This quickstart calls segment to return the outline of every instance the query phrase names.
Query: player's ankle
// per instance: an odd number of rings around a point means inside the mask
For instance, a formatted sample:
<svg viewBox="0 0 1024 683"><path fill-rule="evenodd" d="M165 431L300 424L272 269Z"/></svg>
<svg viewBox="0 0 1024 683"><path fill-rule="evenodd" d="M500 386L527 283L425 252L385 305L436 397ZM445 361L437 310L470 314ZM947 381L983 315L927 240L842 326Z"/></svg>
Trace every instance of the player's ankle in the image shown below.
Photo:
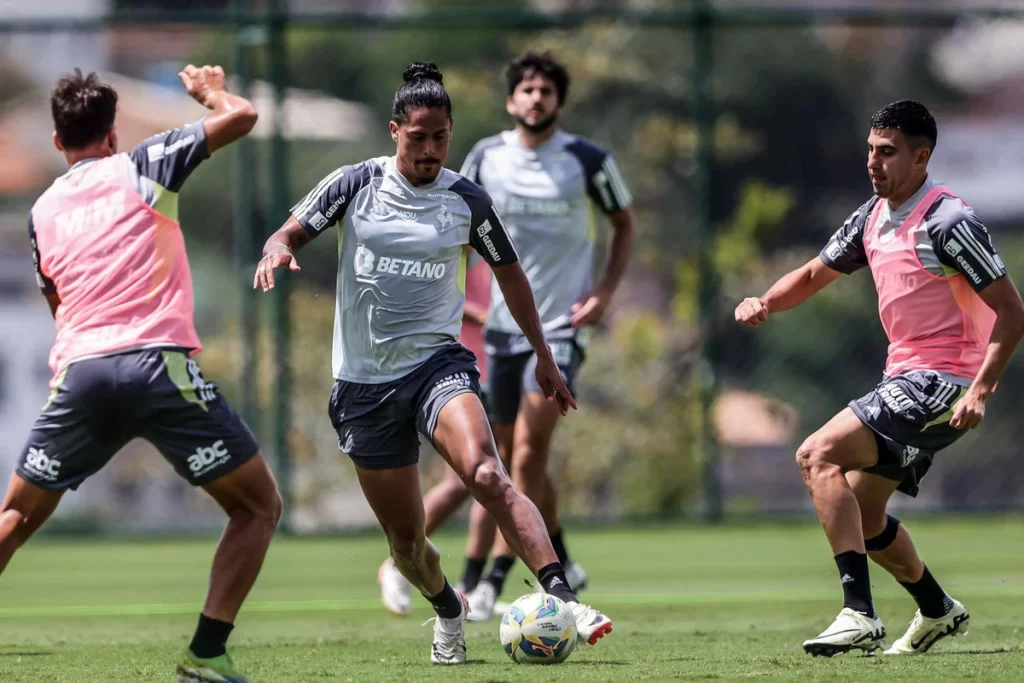
<svg viewBox="0 0 1024 683"><path fill-rule="evenodd" d="M561 563L555 562L541 568L538 572L537 577L545 592L558 598L564 602L579 602L570 587Z"/></svg>
<svg viewBox="0 0 1024 683"><path fill-rule="evenodd" d="M875 614L871 594L867 554L851 550L836 555L835 560L839 573L844 593L844 606L873 618Z"/></svg>
<svg viewBox="0 0 1024 683"><path fill-rule="evenodd" d="M463 590L470 591L474 589L480 581L486 564L486 559L475 559L467 556L461 582Z"/></svg>
<svg viewBox="0 0 1024 683"><path fill-rule="evenodd" d="M435 612L439 618L449 620L456 620L460 618L463 612L463 605L461 596L455 591L446 579L443 589L436 595L428 598Z"/></svg>
<svg viewBox="0 0 1024 683"><path fill-rule="evenodd" d="M903 587L911 594L921 611L922 616L932 619L940 618L946 615L952 607L952 601L931 574L926 565L921 577L917 582L900 582Z"/></svg>
<svg viewBox="0 0 1024 683"><path fill-rule="evenodd" d="M209 659L221 656L226 653L226 644L234 624L205 616L205 614L201 614L194 636L189 646L189 650L196 656L205 659Z"/></svg>

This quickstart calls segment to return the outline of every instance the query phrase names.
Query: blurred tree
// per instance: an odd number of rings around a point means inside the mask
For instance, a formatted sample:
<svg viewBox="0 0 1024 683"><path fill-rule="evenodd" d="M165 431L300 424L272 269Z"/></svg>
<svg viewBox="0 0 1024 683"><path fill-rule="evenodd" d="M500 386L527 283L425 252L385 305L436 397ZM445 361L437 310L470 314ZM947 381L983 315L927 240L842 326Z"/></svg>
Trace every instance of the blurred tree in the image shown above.
<svg viewBox="0 0 1024 683"><path fill-rule="evenodd" d="M636 200L639 233L630 280L644 284L634 291L665 293L621 302L607 334L595 338L579 385L584 407L558 431L556 466L572 511L583 514L613 506L620 511L667 513L688 507L697 473L696 332L694 326L697 286L694 251L701 238L693 219L696 134L691 115L692 34L671 28L636 28L614 22L589 24L577 30L516 33L499 26L481 30L290 30L289 84L368 104L379 126L357 144L293 143L289 172L295 200L338 165L393 152L385 127L403 67L411 61L435 61L441 68L454 102L455 134L447 166L457 169L474 141L509 127L501 68L521 49L551 49L567 63L573 78L563 126L598 141L615 154ZM813 257L850 212L867 198L863 142L870 113L900 94L891 75L895 67L887 57L823 29L726 29L716 30L711 90L714 103L714 265L723 287L714 341L719 347L721 385L751 387L796 406L806 433L875 383L883 365L886 346L868 273L841 279L810 302L753 332L732 324L732 307L744 296L760 294L781 274ZM336 251L320 245L303 254L303 280L323 293L303 296L303 318L293 337L320 353L329 347ZM926 30L901 53L910 96L949 103L957 97L925 73L921 57L938 33ZM230 218L221 196L196 194L191 210L204 217L202 231L227 248ZM321 391L327 372L326 358L306 357L297 375L296 392ZM322 454L314 424L297 419L297 446L317 453L312 459L334 462L333 444ZM221 41L206 48L230 64L230 45ZM268 217L262 231L272 231L285 217ZM1010 420L1001 407L994 408L990 420ZM459 4L435 0L421 5L452 7ZM1016 362L1007 377L1016 379L1023 368ZM557 8L558 2L540 2L541 9Z"/></svg>

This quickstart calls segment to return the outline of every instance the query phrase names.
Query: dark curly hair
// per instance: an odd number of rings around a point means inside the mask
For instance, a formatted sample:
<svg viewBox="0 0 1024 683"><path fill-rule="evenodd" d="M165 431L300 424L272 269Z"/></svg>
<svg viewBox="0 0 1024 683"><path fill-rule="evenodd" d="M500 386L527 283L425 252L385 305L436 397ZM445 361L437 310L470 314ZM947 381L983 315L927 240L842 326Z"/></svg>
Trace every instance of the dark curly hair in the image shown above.
<svg viewBox="0 0 1024 683"><path fill-rule="evenodd" d="M509 95L513 94L516 88L528 75L539 74L549 78L555 85L560 107L565 102L570 82L570 77L565 67L555 59L550 52L539 53L531 51L527 51L514 59L507 65L506 74Z"/></svg>

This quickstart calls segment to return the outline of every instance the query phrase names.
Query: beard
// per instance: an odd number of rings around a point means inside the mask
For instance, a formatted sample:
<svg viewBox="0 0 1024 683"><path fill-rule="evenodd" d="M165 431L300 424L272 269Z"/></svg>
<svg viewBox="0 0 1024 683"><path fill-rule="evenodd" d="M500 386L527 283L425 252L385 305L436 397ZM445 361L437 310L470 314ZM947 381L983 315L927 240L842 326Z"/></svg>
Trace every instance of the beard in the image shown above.
<svg viewBox="0 0 1024 683"><path fill-rule="evenodd" d="M557 112L552 112L551 114L534 123L530 123L520 116L515 117L517 124L527 131L533 134L543 133L549 129L556 123L558 116Z"/></svg>

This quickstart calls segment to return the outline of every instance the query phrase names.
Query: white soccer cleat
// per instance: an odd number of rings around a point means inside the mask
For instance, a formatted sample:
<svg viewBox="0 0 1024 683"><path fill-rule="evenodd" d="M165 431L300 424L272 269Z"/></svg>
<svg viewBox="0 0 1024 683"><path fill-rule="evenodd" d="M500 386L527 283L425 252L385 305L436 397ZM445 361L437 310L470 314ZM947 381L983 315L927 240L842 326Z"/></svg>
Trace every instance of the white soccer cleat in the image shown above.
<svg viewBox="0 0 1024 683"><path fill-rule="evenodd" d="M816 637L803 642L803 648L807 653L816 656L826 656L831 657L857 648L870 653L883 646L886 634L885 628L880 619L871 617L849 608L844 607L831 625Z"/></svg>
<svg viewBox="0 0 1024 683"><path fill-rule="evenodd" d="M595 645L599 639L613 631L613 621L608 617L587 605L576 602L568 602L567 604L576 622L579 638L591 645Z"/></svg>
<svg viewBox="0 0 1024 683"><path fill-rule="evenodd" d="M393 560L389 558L382 563L377 574L381 591L381 601L388 611L398 616L407 616L412 610L410 585L408 581L399 571Z"/></svg>
<svg viewBox="0 0 1024 683"><path fill-rule="evenodd" d="M885 655L903 655L924 654L938 641L947 636L967 635L970 618L968 611L960 602L950 598L952 605L948 613L941 617L933 619L924 617L918 609L906 633L893 644L889 649L885 650Z"/></svg>
<svg viewBox="0 0 1024 683"><path fill-rule="evenodd" d="M471 621L482 622L490 620L495 614L495 606L497 599L497 594L495 586L489 580L481 580L475 589L466 595L469 607L469 612L468 619Z"/></svg>
<svg viewBox="0 0 1024 683"><path fill-rule="evenodd" d="M465 634L465 622L471 610L465 595L460 591L459 595L463 610L457 619L443 619L436 617L426 623L434 622L434 637L431 652L431 660L432 664L451 665L465 663L467 656Z"/></svg>

